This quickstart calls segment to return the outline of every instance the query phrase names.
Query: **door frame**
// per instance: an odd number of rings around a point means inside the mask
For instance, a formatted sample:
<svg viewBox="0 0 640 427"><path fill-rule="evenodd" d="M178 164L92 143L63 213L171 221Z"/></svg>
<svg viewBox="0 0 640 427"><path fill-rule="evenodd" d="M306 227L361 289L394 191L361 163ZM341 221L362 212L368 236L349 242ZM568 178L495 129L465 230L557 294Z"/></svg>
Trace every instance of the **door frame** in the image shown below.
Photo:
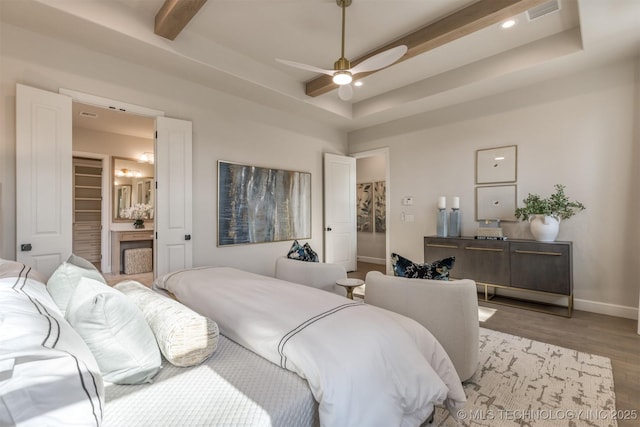
<svg viewBox="0 0 640 427"><path fill-rule="evenodd" d="M390 151L389 147L383 147L383 148L368 150L360 152L352 153L349 155L355 158L356 160L369 157L378 156L383 156L385 160L386 199L385 210L385 216L386 214L385 223L386 230L385 237L385 266L387 274L391 274L392 272L390 257L390 224L391 210L390 201L393 200L391 196L392 190L390 171Z"/></svg>
<svg viewBox="0 0 640 427"><path fill-rule="evenodd" d="M104 158L98 156L105 156L106 160L103 159L103 169L109 172L103 176L103 210L102 220L104 224L102 232L102 246L101 250L105 251L101 263L103 273L111 273L111 182L110 178L112 173L109 156L95 153L88 153L72 151L73 156L77 154L86 157L91 155L95 158ZM59 94L69 96L73 102L78 102L108 109L114 109L119 111L151 118L164 117L165 113L162 111L103 97L93 95L69 89L59 88ZM106 198L107 208L108 209L104 210L105 202L105 189L107 192ZM108 185L104 186L105 178ZM106 214L106 223L105 220L105 212Z"/></svg>

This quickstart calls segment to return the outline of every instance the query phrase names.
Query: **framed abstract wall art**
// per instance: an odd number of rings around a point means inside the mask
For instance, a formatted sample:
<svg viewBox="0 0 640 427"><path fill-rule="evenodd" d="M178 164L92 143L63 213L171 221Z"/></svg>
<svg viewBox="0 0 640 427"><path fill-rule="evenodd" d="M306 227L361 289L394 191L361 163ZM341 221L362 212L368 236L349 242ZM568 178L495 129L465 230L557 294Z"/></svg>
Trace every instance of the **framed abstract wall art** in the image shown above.
<svg viewBox="0 0 640 427"><path fill-rule="evenodd" d="M373 232L373 183L359 183L357 186L357 230L359 232Z"/></svg>
<svg viewBox="0 0 640 427"><path fill-rule="evenodd" d="M375 232L380 233L386 232L386 181L378 181L374 183L374 226Z"/></svg>
<svg viewBox="0 0 640 427"><path fill-rule="evenodd" d="M517 145L486 149L481 149L476 151L476 184L492 184L499 183L516 182L517 178Z"/></svg>
<svg viewBox="0 0 640 427"><path fill-rule="evenodd" d="M311 173L276 169L218 161L218 246L259 243L311 238Z"/></svg>
<svg viewBox="0 0 640 427"><path fill-rule="evenodd" d="M512 221L516 221L515 213L516 205L516 185L501 185L497 186L492 186L476 187L476 221L491 220Z"/></svg>

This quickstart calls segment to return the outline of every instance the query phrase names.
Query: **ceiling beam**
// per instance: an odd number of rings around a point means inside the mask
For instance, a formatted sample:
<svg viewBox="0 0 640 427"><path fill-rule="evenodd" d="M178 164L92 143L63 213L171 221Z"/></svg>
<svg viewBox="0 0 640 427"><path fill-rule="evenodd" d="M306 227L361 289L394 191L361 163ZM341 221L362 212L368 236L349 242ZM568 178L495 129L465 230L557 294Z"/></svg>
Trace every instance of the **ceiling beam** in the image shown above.
<svg viewBox="0 0 640 427"><path fill-rule="evenodd" d="M199 10L208 0L166 0L155 17L154 33L170 40L174 40L196 14Z"/></svg>
<svg viewBox="0 0 640 427"><path fill-rule="evenodd" d="M399 63L455 40L524 12L535 6L548 2L550 0L481 0L456 12L385 45L351 62L352 67L372 56L389 49L405 44L408 48L407 53L394 64ZM306 82L306 94L312 97L319 96L339 87L332 82L332 76L323 75ZM379 70L357 74L359 78L372 74Z"/></svg>

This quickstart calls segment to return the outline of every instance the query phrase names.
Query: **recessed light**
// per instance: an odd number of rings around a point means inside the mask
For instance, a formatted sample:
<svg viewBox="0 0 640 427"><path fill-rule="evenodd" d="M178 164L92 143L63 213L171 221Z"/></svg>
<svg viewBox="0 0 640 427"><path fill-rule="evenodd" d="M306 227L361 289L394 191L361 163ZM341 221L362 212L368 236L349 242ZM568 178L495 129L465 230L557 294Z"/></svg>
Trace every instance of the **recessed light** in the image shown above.
<svg viewBox="0 0 640 427"><path fill-rule="evenodd" d="M507 29L511 28L516 25L517 21L514 19L510 19L501 23L500 26L501 29Z"/></svg>
<svg viewBox="0 0 640 427"><path fill-rule="evenodd" d="M361 81L356 81L355 83L354 81L354 86L359 87L363 85L363 82Z"/></svg>

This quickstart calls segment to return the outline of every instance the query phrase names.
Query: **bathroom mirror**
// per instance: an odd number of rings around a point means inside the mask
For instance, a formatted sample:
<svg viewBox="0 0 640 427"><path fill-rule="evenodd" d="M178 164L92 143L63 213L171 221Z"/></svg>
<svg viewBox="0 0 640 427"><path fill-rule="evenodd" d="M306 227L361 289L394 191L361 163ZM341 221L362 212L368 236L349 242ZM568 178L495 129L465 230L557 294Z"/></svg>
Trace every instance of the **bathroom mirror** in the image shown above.
<svg viewBox="0 0 640 427"><path fill-rule="evenodd" d="M154 179L154 165L149 163L143 163L131 158L115 157L112 157L113 184L112 187L112 204L113 208L112 219L115 222L129 222L137 218L133 211L139 213L142 219L153 219L154 197L153 181Z"/></svg>

